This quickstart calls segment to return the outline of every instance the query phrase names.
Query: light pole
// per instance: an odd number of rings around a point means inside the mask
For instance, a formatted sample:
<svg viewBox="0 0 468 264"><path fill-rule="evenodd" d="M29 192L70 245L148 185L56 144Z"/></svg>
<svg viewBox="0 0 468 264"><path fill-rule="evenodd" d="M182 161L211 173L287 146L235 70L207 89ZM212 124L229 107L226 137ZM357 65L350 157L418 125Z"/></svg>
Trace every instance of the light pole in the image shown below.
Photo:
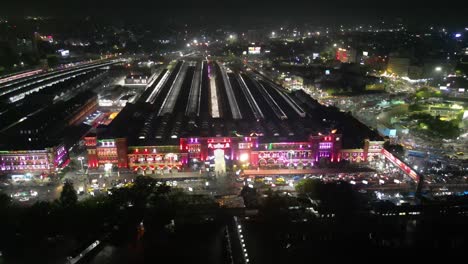
<svg viewBox="0 0 468 264"><path fill-rule="evenodd" d="M84 174L84 170L83 163L84 157L81 156L77 158L80 162L81 164L81 170Z"/></svg>
<svg viewBox="0 0 468 264"><path fill-rule="evenodd" d="M293 164L292 165L293 160L293 156L295 152L293 150L289 150L291 151L288 151L289 157L290 158L290 162L289 166L290 168Z"/></svg>

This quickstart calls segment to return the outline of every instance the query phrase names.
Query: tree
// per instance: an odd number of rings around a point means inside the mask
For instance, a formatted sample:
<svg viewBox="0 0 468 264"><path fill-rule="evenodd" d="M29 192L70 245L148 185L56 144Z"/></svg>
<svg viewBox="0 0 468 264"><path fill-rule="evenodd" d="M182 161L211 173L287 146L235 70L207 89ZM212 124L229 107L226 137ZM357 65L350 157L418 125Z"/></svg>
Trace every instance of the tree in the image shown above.
<svg viewBox="0 0 468 264"><path fill-rule="evenodd" d="M55 67L59 64L59 60L58 56L54 56L56 55L52 56L48 56L47 59L48 67L52 68Z"/></svg>
<svg viewBox="0 0 468 264"><path fill-rule="evenodd" d="M246 207L256 207L258 203L257 202L257 193L255 188L251 188L245 185L241 191L240 196L242 196L244 200L244 203Z"/></svg>
<svg viewBox="0 0 468 264"><path fill-rule="evenodd" d="M304 179L306 180L301 180L296 186L296 191L301 195L306 195L312 199L316 200L321 198L320 197L321 189L323 183L320 180L316 179Z"/></svg>
<svg viewBox="0 0 468 264"><path fill-rule="evenodd" d="M4 210L5 209L9 206L10 206L11 202L11 198L6 194L2 193L0 193L0 209Z"/></svg>
<svg viewBox="0 0 468 264"><path fill-rule="evenodd" d="M325 211L331 211L341 215L347 215L355 210L358 206L357 195L350 184L342 181L327 183L323 183L322 181L314 179L305 179L297 184L296 189L300 196L304 196L313 200L319 200L320 207Z"/></svg>
<svg viewBox="0 0 468 264"><path fill-rule="evenodd" d="M297 205L296 199L282 194L280 192L269 189L266 193L268 193L267 197L263 198L260 209L266 220L278 223L288 220L288 207L293 205Z"/></svg>
<svg viewBox="0 0 468 264"><path fill-rule="evenodd" d="M17 64L18 62L18 56L15 51L11 48L10 47L6 47L4 48L0 47L0 54L4 54L0 57L0 66L2 66L8 69L12 69L14 64Z"/></svg>
<svg viewBox="0 0 468 264"><path fill-rule="evenodd" d="M328 183L322 185L320 196L323 206L330 210L331 210L340 215L348 215L354 212L358 208L358 204L357 193L353 190L351 185L347 182L341 181L336 182Z"/></svg>
<svg viewBox="0 0 468 264"><path fill-rule="evenodd" d="M66 208L73 207L77 204L77 200L78 200L76 191L75 190L72 182L68 180L64 183L63 187L59 200L61 205Z"/></svg>

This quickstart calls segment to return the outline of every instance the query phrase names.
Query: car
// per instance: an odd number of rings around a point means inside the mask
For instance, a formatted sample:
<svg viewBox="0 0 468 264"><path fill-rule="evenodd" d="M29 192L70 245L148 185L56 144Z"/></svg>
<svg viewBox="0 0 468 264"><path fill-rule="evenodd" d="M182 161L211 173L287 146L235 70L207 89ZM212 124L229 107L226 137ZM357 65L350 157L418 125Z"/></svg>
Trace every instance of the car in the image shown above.
<svg viewBox="0 0 468 264"><path fill-rule="evenodd" d="M285 184L285 179L281 177L280 177L276 179L275 183L278 184Z"/></svg>

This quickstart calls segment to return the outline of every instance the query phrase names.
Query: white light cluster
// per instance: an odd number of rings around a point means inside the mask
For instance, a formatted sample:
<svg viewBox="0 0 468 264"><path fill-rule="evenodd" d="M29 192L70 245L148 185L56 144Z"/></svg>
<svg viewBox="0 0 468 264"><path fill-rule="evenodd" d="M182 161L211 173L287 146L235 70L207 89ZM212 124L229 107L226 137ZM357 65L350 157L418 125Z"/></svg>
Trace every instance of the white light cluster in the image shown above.
<svg viewBox="0 0 468 264"><path fill-rule="evenodd" d="M241 249L244 254L244 259L245 263L249 263L250 261L248 257L249 257L245 243L243 234L242 233L242 227L238 222L238 220L236 216L234 218L235 225L237 228L237 232L240 239Z"/></svg>

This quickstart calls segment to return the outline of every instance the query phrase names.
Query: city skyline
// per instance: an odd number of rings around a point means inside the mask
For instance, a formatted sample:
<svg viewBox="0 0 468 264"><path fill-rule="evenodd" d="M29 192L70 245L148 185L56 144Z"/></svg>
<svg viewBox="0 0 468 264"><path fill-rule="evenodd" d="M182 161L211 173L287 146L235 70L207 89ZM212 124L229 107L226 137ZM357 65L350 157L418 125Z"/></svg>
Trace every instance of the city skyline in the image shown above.
<svg viewBox="0 0 468 264"><path fill-rule="evenodd" d="M261 264L351 261L384 257L430 259L441 256L447 263L465 253L468 246L468 31L465 17L466 3L450 3L350 1L252 1L219 2L210 0L197 2L113 1L34 1L0 2L0 215L0 263L117 263L145 264L150 263Z"/></svg>

